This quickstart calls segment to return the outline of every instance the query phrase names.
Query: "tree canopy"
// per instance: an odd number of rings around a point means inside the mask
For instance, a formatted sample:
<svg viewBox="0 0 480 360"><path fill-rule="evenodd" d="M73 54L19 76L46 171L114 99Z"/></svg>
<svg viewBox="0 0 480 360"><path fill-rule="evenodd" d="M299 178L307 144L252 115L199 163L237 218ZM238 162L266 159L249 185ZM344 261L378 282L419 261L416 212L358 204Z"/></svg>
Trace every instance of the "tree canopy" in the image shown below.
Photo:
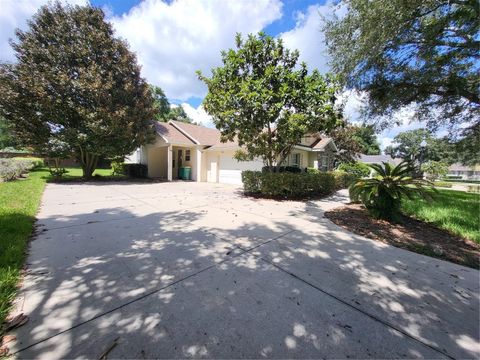
<svg viewBox="0 0 480 360"><path fill-rule="evenodd" d="M16 40L11 42L17 61L12 64L1 64L0 69L0 113L10 124L17 139L26 145L35 147L41 153L48 149L48 144L57 140L67 143L81 163L84 177L89 178L93 173L99 156L110 158L123 157L149 140L153 134L150 123L156 112L148 85L142 77L134 55L125 42L114 37L112 25L105 21L103 10L90 6L68 6L58 2L41 7L28 23L27 30L16 30Z"/></svg>
<svg viewBox="0 0 480 360"><path fill-rule="evenodd" d="M417 120L426 121L430 129L436 129L441 125L447 124L453 129L464 123L474 124L479 122L480 112L479 80L480 36L478 21L480 17L480 7L477 0L431 0L415 1L393 0L344 0L341 5L346 7L347 12L345 16L326 19L325 30L332 68L347 87L367 92L368 96L367 116L385 125L392 125L392 113L406 106L411 106L415 108Z"/></svg>
<svg viewBox="0 0 480 360"><path fill-rule="evenodd" d="M335 155L337 162L344 163L354 163L357 159L359 154L363 153L363 148L361 144L358 140L356 136L358 131L358 127L353 125L343 124L330 131L328 135L332 138L336 146L339 151Z"/></svg>
<svg viewBox="0 0 480 360"><path fill-rule="evenodd" d="M360 144L362 153L368 155L378 155L381 153L380 146L375 131L375 127L372 125L361 124L363 125L355 127L355 132L353 135L353 139L357 141Z"/></svg>
<svg viewBox="0 0 480 360"><path fill-rule="evenodd" d="M152 94L154 107L156 110L155 119L158 121L165 122L169 114L171 109L170 104L163 90L158 86L150 85L151 92Z"/></svg>
<svg viewBox="0 0 480 360"><path fill-rule="evenodd" d="M455 154L456 160L462 163L462 164L471 166L480 164L480 123L473 126L466 128L463 132L463 136L460 140L455 143Z"/></svg>
<svg viewBox="0 0 480 360"><path fill-rule="evenodd" d="M402 132L395 136L392 144L385 149L385 153L390 155L396 158L400 158L422 164L428 161L441 162L448 164L453 163L456 159L456 155L454 149L454 145L446 138L436 138L426 129L417 129L408 131Z"/></svg>
<svg viewBox="0 0 480 360"><path fill-rule="evenodd" d="M281 39L275 39L263 33L256 35L249 34L245 41L238 33L236 37L236 48L221 52L223 66L212 69L212 76L209 78L198 72L199 78L207 84L208 92L203 103L206 112L211 115L215 126L220 130L222 141L230 141L237 139L239 144L245 150L236 154L236 159L247 160L260 157L269 168L279 165L288 157L294 145L298 144L304 134L331 130L336 126L340 117L340 110L335 107L336 95L339 90L338 82L332 76L323 76L316 70L309 73L305 63L298 64L299 53L285 48Z"/></svg>
<svg viewBox="0 0 480 360"><path fill-rule="evenodd" d="M185 111L181 105L177 105L179 106L171 107L169 112L166 118L167 122L169 120L174 120L189 123L194 123L193 119L190 118Z"/></svg>
<svg viewBox="0 0 480 360"><path fill-rule="evenodd" d="M176 106L172 106L168 100L163 90L159 86L151 85L150 86L153 98L154 106L156 110L155 120L162 122L166 122L170 120L174 120L189 123L193 123L193 120L187 115L185 111L181 105Z"/></svg>
<svg viewBox="0 0 480 360"><path fill-rule="evenodd" d="M18 144L17 143L13 134L11 128L9 124L4 118L0 116L0 150L7 148L11 148L16 146Z"/></svg>

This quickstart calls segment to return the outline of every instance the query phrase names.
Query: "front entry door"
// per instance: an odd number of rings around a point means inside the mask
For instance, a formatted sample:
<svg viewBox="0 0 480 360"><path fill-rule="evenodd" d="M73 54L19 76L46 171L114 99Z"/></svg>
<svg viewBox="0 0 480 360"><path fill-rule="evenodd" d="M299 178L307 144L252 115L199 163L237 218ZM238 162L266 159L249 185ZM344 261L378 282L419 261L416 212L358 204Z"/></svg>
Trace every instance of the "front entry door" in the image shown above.
<svg viewBox="0 0 480 360"><path fill-rule="evenodd" d="M180 177L180 169L183 165L183 151L182 149L178 149L177 154L178 165L177 166L178 173L178 177Z"/></svg>

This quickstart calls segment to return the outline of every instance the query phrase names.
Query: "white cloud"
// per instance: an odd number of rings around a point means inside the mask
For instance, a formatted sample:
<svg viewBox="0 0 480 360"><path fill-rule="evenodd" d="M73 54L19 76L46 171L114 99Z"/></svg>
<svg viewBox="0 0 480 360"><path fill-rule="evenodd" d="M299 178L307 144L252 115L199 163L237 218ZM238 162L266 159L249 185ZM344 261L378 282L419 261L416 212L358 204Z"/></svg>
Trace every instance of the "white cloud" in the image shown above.
<svg viewBox="0 0 480 360"><path fill-rule="evenodd" d="M393 140L393 138L385 137L379 137L380 147L382 151L385 150L386 147L392 144Z"/></svg>
<svg viewBox="0 0 480 360"><path fill-rule="evenodd" d="M195 122L201 125L213 128L214 126L211 116L207 114L202 105L200 105L196 108L192 107L190 104L186 103L182 103L181 105L188 116Z"/></svg>
<svg viewBox="0 0 480 360"><path fill-rule="evenodd" d="M2 61L13 62L15 59L13 50L9 43L9 39L15 39L15 29L18 28L25 30L27 22L37 11L42 6L50 2L48 0L1 0L0 25L0 60ZM70 0L68 1L63 1L64 3L79 4L84 4L89 2L86 0Z"/></svg>
<svg viewBox="0 0 480 360"><path fill-rule="evenodd" d="M347 120L352 123L357 124L362 123L361 117L361 113L362 109L366 104L367 94L363 92L359 92L355 90L347 90L339 97L339 101L344 101L344 115Z"/></svg>
<svg viewBox="0 0 480 360"><path fill-rule="evenodd" d="M335 14L341 17L346 11L346 7L341 5L334 5L332 1L328 1L323 5L312 5L304 12L296 12L296 23L295 28L280 35L287 47L291 49L298 49L300 52L300 60L305 61L310 69L316 68L323 73L328 72L329 68L328 64L329 58L324 34L321 30L323 25L323 18L330 18Z"/></svg>
<svg viewBox="0 0 480 360"><path fill-rule="evenodd" d="M142 73L150 82L163 88L168 97L185 100L191 97L204 97L207 88L197 79L195 71L200 70L208 76L211 68L220 65L220 51L234 46L234 38L236 31L244 34L257 32L281 17L282 3L278 0L259 0L254 3L246 1L228 0L179 0L169 3L156 0L146 0L133 8L126 14L111 19L117 34L129 42L132 50L136 52L142 68Z"/></svg>

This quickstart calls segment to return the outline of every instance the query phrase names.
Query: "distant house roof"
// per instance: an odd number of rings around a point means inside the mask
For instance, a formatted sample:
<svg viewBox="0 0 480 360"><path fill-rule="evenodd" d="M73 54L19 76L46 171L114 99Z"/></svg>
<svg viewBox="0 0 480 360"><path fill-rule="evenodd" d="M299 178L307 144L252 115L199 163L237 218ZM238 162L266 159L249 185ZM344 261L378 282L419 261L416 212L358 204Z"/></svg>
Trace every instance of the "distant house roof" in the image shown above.
<svg viewBox="0 0 480 360"><path fill-rule="evenodd" d="M399 158L393 158L389 155L370 155L360 154L358 160L359 161L368 164L380 164L383 162L391 163L396 164L400 163L403 160Z"/></svg>
<svg viewBox="0 0 480 360"><path fill-rule="evenodd" d="M480 171L480 164L471 166L464 165L460 163L455 163L449 166L449 171Z"/></svg>

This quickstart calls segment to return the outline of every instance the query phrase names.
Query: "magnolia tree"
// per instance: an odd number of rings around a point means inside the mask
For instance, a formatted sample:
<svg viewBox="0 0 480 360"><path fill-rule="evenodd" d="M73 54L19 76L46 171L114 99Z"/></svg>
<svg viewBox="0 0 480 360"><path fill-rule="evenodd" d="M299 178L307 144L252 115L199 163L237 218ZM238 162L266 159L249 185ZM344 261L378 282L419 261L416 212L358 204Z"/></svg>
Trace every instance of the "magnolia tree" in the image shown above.
<svg viewBox="0 0 480 360"><path fill-rule="evenodd" d="M17 58L15 64L0 64L0 113L10 124L17 139L27 146L33 146L42 154L54 143L61 141L66 143L81 164L85 178L90 178L95 168L99 157L116 158L127 155L140 145L149 141L153 133L150 123L156 112L149 86L140 75L140 69L133 54L125 42L114 37L111 24L105 21L103 10L89 6L65 6L58 2L42 7L29 22L26 31L16 30L17 39L11 43Z"/></svg>
<svg viewBox="0 0 480 360"><path fill-rule="evenodd" d="M209 78L198 72L199 78L207 84L208 92L203 103L206 112L212 116L214 123L221 133L222 142L237 139L243 150L236 153L235 157L239 160L251 160L258 157L271 169L284 162L293 148L305 134L321 131L328 131L334 128L340 120L341 109L336 107L336 95L340 89L335 79L329 76L323 76L317 71L308 72L306 64L298 62L299 52L286 49L281 41L261 33L257 35L250 35L244 41L239 33L236 37L236 48L221 52L223 66L212 69L212 76Z"/></svg>

